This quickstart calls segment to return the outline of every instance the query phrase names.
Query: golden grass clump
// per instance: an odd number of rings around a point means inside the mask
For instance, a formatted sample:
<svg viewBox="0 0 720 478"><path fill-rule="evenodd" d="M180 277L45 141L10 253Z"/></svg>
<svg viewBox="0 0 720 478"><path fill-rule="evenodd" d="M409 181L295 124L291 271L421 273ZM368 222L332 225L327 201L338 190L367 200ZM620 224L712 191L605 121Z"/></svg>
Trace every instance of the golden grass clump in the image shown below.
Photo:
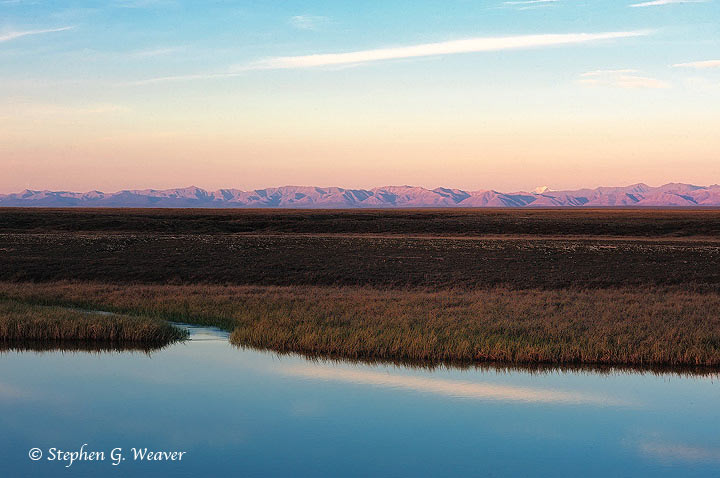
<svg viewBox="0 0 720 478"><path fill-rule="evenodd" d="M100 342L114 344L166 344L186 337L187 332L173 326L165 321L154 318L99 313L56 307L30 304L9 300L1 300L0 305L0 344L38 342L52 343L75 342Z"/></svg>
<svg viewBox="0 0 720 478"><path fill-rule="evenodd" d="M486 362L625 365L720 366L720 293L691 291L672 287L654 287L577 290L512 289L504 287L434 291L413 289L383 290L362 287L169 285L113 285L94 283L59 282L42 284L0 283L0 297L29 304L52 305L108 310L124 314L218 326L232 331L231 340L234 344L282 351L365 359Z"/></svg>

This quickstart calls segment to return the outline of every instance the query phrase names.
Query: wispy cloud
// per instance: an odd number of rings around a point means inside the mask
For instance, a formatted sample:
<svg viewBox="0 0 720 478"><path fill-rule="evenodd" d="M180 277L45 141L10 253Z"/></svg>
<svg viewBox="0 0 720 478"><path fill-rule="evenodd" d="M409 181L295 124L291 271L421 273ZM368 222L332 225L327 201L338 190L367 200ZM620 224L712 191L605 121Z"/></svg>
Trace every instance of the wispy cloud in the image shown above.
<svg viewBox="0 0 720 478"><path fill-rule="evenodd" d="M374 49L351 52L278 57L262 60L246 67L252 69L281 69L314 67L364 63L389 60L444 55L542 47L586 43L596 41L643 36L652 33L647 30L594 33L547 34L499 37L482 37L401 47L395 47Z"/></svg>
<svg viewBox="0 0 720 478"><path fill-rule="evenodd" d="M310 30L314 31L319 29L323 26L329 23L329 18L324 16L308 15L298 15L290 18L290 24L294 27L301 30Z"/></svg>
<svg viewBox="0 0 720 478"><path fill-rule="evenodd" d="M617 69L613 70L595 70L583 73L579 76L584 77L595 77L611 75L615 75L635 73L639 71L635 69Z"/></svg>
<svg viewBox="0 0 720 478"><path fill-rule="evenodd" d="M239 70L232 72L210 73L203 73L184 75L175 75L151 78L123 83L117 84L120 86L140 86L160 83L184 81L204 80L223 79L237 77L245 75L247 70Z"/></svg>
<svg viewBox="0 0 720 478"><path fill-rule="evenodd" d="M173 5L176 3L172 0L116 0L113 5L124 8L151 8L161 6Z"/></svg>
<svg viewBox="0 0 720 478"><path fill-rule="evenodd" d="M74 28L73 26L68 26L64 27L49 29L29 30L21 31L13 31L1 34L0 35L0 42L4 42L12 40L26 36L34 35L57 32L65 31L70 30Z"/></svg>
<svg viewBox="0 0 720 478"><path fill-rule="evenodd" d="M527 5L540 4L555 3L559 1L560 0L525 0L523 1L505 1L504 4L507 5Z"/></svg>
<svg viewBox="0 0 720 478"><path fill-rule="evenodd" d="M546 7L550 7L559 2L559 0L523 0L521 1L506 1L502 4L507 7L511 7L517 10L526 10Z"/></svg>
<svg viewBox="0 0 720 478"><path fill-rule="evenodd" d="M230 78L243 75L246 71L284 69L295 69L363 64L380 61L481 52L547 47L587 43L608 40L645 36L651 34L652 30L591 33L547 34L495 37L480 37L458 40L409 46L382 48L341 53L316 54L297 56L288 56L269 58L248 64L236 66L231 71L160 77L132 82L131 85L141 85L164 82Z"/></svg>
<svg viewBox="0 0 720 478"><path fill-rule="evenodd" d="M669 88L670 84L661 80L637 75L638 71L633 69L617 69L613 70L597 70L584 73L580 75L580 84L587 86L601 86L622 88L629 89L662 89Z"/></svg>
<svg viewBox="0 0 720 478"><path fill-rule="evenodd" d="M720 68L720 60L707 60L703 61L698 61L682 63L674 64L673 63L672 67L679 68L707 69Z"/></svg>
<svg viewBox="0 0 720 478"><path fill-rule="evenodd" d="M655 0L639 3L629 5L629 7L643 7L660 6L673 4L696 3L705 3L710 0Z"/></svg>

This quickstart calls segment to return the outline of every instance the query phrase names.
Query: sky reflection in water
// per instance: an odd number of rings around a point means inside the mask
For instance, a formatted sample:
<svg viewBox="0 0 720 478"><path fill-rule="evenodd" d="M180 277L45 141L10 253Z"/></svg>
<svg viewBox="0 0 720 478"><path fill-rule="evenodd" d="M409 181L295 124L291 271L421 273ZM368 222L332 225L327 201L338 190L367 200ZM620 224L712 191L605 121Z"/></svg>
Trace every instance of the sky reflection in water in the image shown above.
<svg viewBox="0 0 720 478"><path fill-rule="evenodd" d="M668 374L504 371L446 368L430 370L390 365L321 361L234 348L212 331L194 328L192 341L149 353L7 352L0 355L0 459L6 476L56 476L64 472L62 463L28 460L29 448L76 450L85 442L93 450L139 447L188 451L183 463L134 463L128 460L115 468L108 462L75 463L66 476L208 476L443 476L463 474L509 476L718 476L720 472L720 385L715 378Z"/></svg>

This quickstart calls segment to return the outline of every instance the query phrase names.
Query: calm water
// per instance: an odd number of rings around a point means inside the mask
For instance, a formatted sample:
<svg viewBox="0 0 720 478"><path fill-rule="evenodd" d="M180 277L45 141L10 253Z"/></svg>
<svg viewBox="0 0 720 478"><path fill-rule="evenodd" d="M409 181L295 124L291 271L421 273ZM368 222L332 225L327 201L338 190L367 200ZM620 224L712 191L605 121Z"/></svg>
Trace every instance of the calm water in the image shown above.
<svg viewBox="0 0 720 478"><path fill-rule="evenodd" d="M424 370L396 366L325 362L233 348L223 334L209 329L194 329L191 341L151 353L11 352L0 354L0 476L591 476L720 476L720 384L716 379L652 374L538 373L450 369ZM87 451L104 451L105 461L66 462L46 459L51 448L77 452L85 442ZM181 462L133 462L132 448L186 452ZM126 460L113 467L110 451L120 447ZM38 461L30 461L28 451L37 446L45 455Z"/></svg>

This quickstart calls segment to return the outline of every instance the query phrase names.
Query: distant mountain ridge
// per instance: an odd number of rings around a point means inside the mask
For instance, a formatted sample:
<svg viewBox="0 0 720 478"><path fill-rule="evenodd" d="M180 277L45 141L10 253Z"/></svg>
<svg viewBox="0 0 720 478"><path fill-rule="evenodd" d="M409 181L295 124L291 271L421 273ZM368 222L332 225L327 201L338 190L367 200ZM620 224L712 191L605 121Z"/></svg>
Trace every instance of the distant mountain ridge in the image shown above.
<svg viewBox="0 0 720 478"><path fill-rule="evenodd" d="M720 185L700 186L672 182L657 188L639 183L630 186L556 191L542 187L530 192L505 193L493 190L465 191L460 189L442 188L429 189L410 186L389 186L370 189L349 189L334 187L287 186L246 191L235 189L222 189L210 191L195 187L160 190L125 190L112 193L93 191L83 193L60 191L47 191L25 190L19 193L0 195L0 207L206 207L229 208L405 208L432 207L603 207L620 206L673 207L720 206Z"/></svg>

